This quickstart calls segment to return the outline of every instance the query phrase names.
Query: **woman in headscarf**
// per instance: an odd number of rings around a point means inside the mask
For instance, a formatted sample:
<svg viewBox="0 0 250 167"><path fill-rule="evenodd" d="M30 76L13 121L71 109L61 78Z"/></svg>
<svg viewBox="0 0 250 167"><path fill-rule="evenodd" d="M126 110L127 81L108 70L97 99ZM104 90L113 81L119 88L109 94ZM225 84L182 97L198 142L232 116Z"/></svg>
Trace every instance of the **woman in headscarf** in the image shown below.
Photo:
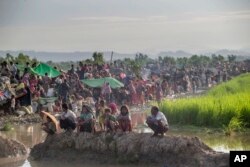
<svg viewBox="0 0 250 167"><path fill-rule="evenodd" d="M78 120L78 132L85 132L94 133L95 131L95 117L93 112L90 106L86 105L83 105L82 108L81 114Z"/></svg>

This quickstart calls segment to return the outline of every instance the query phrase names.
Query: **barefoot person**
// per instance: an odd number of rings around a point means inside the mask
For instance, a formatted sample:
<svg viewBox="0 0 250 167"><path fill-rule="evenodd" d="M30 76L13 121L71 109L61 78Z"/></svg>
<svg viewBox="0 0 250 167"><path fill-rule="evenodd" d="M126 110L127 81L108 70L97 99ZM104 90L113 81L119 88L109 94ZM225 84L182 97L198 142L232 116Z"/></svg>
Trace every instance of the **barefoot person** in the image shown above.
<svg viewBox="0 0 250 167"><path fill-rule="evenodd" d="M153 136L157 136L159 134L163 135L162 136L168 131L169 127L167 119L163 113L159 111L159 108L155 106L154 105L151 109L151 116L148 117L146 122L148 125L154 132Z"/></svg>
<svg viewBox="0 0 250 167"><path fill-rule="evenodd" d="M131 118L130 114L129 109L128 107L124 105L125 106L122 106L120 110L121 110L120 114L118 115L117 120L119 123L119 129L123 131L123 132L132 131L132 127Z"/></svg>
<svg viewBox="0 0 250 167"><path fill-rule="evenodd" d="M69 109L67 104L66 103L62 104L62 106L63 112L60 119L60 126L61 128L66 130L67 131L71 131L75 129L76 127L76 116L74 112L70 110Z"/></svg>

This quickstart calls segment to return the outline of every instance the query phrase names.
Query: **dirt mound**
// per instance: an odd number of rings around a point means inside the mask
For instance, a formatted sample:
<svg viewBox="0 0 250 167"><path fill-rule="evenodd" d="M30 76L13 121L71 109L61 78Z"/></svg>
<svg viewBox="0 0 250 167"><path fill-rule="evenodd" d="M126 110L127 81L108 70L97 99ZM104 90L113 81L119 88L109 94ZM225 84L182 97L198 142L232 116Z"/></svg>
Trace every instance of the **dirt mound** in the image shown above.
<svg viewBox="0 0 250 167"><path fill-rule="evenodd" d="M64 160L85 161L86 159L101 163L103 162L108 163L151 163L174 167L192 167L196 166L209 167L224 167L229 166L229 155L224 153L219 153L214 151L202 142L199 138L195 137L168 136L162 137L151 137L150 134L128 133L124 134L122 133L110 134L102 133L98 134L82 133L78 134L65 132L67 133L58 134L53 136L48 136L44 143L41 143L33 147L30 155L33 160L52 159Z"/></svg>
<svg viewBox="0 0 250 167"><path fill-rule="evenodd" d="M39 114L28 114L30 115L26 115L19 117L14 115L10 115L2 116L0 118L0 127L4 125L5 123L9 123L18 125L23 124L29 124L38 123L42 122L42 119Z"/></svg>
<svg viewBox="0 0 250 167"><path fill-rule="evenodd" d="M12 157L25 156L27 153L27 151L24 145L14 140L10 139L6 139L1 136L0 137L0 158L5 158L9 157L8 158Z"/></svg>

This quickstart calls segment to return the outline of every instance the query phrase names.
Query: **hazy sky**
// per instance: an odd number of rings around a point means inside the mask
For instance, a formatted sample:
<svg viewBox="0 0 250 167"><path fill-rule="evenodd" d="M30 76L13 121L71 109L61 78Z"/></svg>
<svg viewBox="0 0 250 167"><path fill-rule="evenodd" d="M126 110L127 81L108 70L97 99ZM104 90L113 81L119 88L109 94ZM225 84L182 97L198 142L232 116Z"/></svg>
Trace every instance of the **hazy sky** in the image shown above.
<svg viewBox="0 0 250 167"><path fill-rule="evenodd" d="M0 50L25 50L48 51L113 51L127 53L135 52L154 53L161 51L172 50L185 50L191 52L220 49L237 49L250 48L250 0L0 0Z"/></svg>

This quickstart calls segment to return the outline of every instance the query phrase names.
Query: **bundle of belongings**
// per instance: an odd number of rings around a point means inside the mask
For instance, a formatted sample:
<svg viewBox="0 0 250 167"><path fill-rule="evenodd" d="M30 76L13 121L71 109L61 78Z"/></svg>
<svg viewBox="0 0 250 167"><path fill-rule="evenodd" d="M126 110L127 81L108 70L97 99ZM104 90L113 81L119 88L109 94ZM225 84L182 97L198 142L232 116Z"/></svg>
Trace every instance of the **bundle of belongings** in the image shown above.
<svg viewBox="0 0 250 167"><path fill-rule="evenodd" d="M1 77L0 78L0 107L3 112L4 110L4 113L8 112L10 108L10 100L12 95L14 95L14 93L11 87L9 78L4 76L3 76Z"/></svg>

